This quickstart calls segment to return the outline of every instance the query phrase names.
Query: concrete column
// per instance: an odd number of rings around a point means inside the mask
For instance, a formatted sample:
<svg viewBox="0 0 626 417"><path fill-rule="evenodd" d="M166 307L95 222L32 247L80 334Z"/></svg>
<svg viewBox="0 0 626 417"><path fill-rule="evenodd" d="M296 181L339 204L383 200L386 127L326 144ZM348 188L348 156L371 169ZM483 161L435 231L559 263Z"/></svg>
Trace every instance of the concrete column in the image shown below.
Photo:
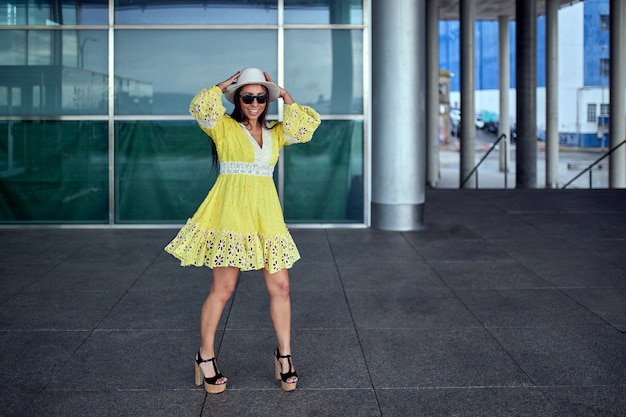
<svg viewBox="0 0 626 417"><path fill-rule="evenodd" d="M537 188L537 138L536 93L537 79L536 75L537 67L536 63L537 43L536 37L537 25L537 9L536 0L516 0L516 87L517 91L516 100L517 137L516 142L516 188Z"/></svg>
<svg viewBox="0 0 626 417"><path fill-rule="evenodd" d="M625 94L626 82L625 78L626 70L626 32L624 26L626 22L626 6L623 0L611 0L610 5L610 112L609 140L611 150L626 138L626 127ZM609 156L609 188L626 188L626 145L623 145Z"/></svg>
<svg viewBox="0 0 626 417"><path fill-rule="evenodd" d="M426 48L425 0L397 0L392 2L383 0L372 0L372 185L371 222L374 228L399 231L422 229L424 222L425 185L426 101Z"/></svg>
<svg viewBox="0 0 626 417"><path fill-rule="evenodd" d="M475 166L475 153L476 131L474 119L475 115L475 56L475 0L460 0L460 76L461 98L460 161L460 179L459 184L466 188L476 188L476 176L475 172L466 182L468 176Z"/></svg>
<svg viewBox="0 0 626 417"><path fill-rule="evenodd" d="M507 172L510 166L509 160L510 158L510 146L511 141L510 134L510 110L509 101L510 79L510 56L509 33L509 19L506 15L498 17L499 27L499 128L498 137L505 133L506 137L505 142L501 142L500 151L500 171Z"/></svg>
<svg viewBox="0 0 626 417"><path fill-rule="evenodd" d="M439 79L439 37L438 22L439 18L438 7L438 0L426 1L427 55L426 53L427 65L427 155L427 184L431 187L436 187L438 181L440 177L439 166L439 93L438 89Z"/></svg>
<svg viewBox="0 0 626 417"><path fill-rule="evenodd" d="M545 184L546 188L558 188L559 143L558 120L558 95L559 91L558 80L558 20L559 0L546 0L546 156L545 160L546 166L546 173Z"/></svg>

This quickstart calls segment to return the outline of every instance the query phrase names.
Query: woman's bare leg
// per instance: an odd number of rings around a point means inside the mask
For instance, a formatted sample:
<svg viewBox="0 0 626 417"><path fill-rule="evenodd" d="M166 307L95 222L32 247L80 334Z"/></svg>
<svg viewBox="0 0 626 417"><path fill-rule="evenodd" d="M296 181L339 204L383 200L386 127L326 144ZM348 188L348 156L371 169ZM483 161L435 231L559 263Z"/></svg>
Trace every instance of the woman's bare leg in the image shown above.
<svg viewBox="0 0 626 417"><path fill-rule="evenodd" d="M234 267L219 267L213 269L213 279L210 291L202 307L200 322L200 329L201 341L200 354L203 359L209 359L215 357L215 335L221 317L226 304L232 295L235 289L239 273L239 269ZM204 363L200 365L206 378L210 378L216 375L211 363ZM218 379L217 384L225 383L227 379L225 377Z"/></svg>
<svg viewBox="0 0 626 417"><path fill-rule="evenodd" d="M271 274L264 269L263 274L268 292L270 297L270 314L276 334L280 355L291 355L290 339L291 333L291 316L290 283L287 269L283 269L273 274ZM288 359L280 360L283 373L291 371L288 364ZM292 383L297 381L297 377L292 377L286 381Z"/></svg>

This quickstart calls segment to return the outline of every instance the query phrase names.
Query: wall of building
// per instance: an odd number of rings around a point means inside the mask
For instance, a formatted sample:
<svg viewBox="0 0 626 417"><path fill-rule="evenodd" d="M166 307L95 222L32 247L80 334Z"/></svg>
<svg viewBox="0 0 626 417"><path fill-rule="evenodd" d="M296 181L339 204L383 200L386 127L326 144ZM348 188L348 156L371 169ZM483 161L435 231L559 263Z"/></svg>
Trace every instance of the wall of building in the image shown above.
<svg viewBox="0 0 626 417"><path fill-rule="evenodd" d="M608 74L602 74L602 59L608 59L608 29L605 25L609 10L609 0L587 0L559 10L559 132L561 145L569 146L602 147L606 142L606 137L598 134L602 127L601 109L606 109L609 101L608 90ZM476 22L476 78L475 107L478 114L497 114L499 107L497 48L497 34L498 22ZM545 89L545 17L538 17L537 101L537 136L544 140L546 126ZM440 49L440 66L454 73L459 71L458 48L458 22L440 22ZM510 120L515 123L516 106L515 85L515 22L510 22L511 88L509 96ZM458 77L451 82L451 103L460 102ZM597 110L595 119L589 115L589 105L595 105Z"/></svg>
<svg viewBox="0 0 626 417"><path fill-rule="evenodd" d="M44 0L36 2L11 2L0 9L0 223L143 224L179 224L191 216L215 181L218 172L211 167L210 141L189 115L188 104L196 92L227 79L239 69L252 66L264 69L301 104L312 106L322 115L322 124L309 144L287 147L274 175L288 223L295 224L364 224L368 202L364 198L367 182L364 155L368 154L366 108L367 72L368 1L284 2L276 0L206 2L163 0L140 2L129 0ZM283 108L277 103L270 103L270 119L277 120ZM228 113L233 106L224 100Z"/></svg>

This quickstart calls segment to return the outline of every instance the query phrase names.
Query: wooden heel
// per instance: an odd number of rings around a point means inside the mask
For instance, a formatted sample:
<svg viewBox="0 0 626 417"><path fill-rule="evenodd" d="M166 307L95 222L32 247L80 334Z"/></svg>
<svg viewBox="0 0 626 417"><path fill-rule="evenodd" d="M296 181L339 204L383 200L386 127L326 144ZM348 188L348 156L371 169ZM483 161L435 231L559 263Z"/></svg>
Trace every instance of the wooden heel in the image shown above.
<svg viewBox="0 0 626 417"><path fill-rule="evenodd" d="M282 390L287 392L296 390L297 385L297 374L293 366L291 355L281 355L277 347L274 355L275 367L275 379L281 382L281 386ZM282 373L282 367L280 363L280 359L287 359L289 364L289 371L285 373ZM296 382L287 382L288 379L294 377L296 378Z"/></svg>
<svg viewBox="0 0 626 417"><path fill-rule="evenodd" d="M195 360L195 383L197 387L203 384L206 392L212 394L218 394L224 391L226 388L227 383L225 382L220 384L216 384L218 380L225 377L219 372L217 366L215 357L206 360L201 358L199 350L197 356ZM215 373L215 376L210 378L205 377L199 364L206 362L212 362Z"/></svg>

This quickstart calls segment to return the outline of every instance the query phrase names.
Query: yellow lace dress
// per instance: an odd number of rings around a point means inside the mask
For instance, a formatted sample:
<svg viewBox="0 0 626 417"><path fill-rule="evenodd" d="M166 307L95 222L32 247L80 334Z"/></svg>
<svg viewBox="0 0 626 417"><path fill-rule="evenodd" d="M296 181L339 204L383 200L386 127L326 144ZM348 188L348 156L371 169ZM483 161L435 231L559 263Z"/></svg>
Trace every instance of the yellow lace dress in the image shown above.
<svg viewBox="0 0 626 417"><path fill-rule="evenodd" d="M206 266L210 268L228 266L234 266L243 271L265 269L272 273L284 268L290 268L301 257L286 226L273 179L273 170L283 146L310 141L315 130L320 124L319 114L310 107L296 104L285 105L283 122L272 122L273 128L263 130L263 147L259 146L246 128L226 114L222 101L222 91L216 86L201 91L191 100L190 113L198 122L202 130L212 138L216 146L220 164L220 173L214 185L196 212L186 223L171 242L165 247L165 251L180 260L182 266Z"/></svg>

